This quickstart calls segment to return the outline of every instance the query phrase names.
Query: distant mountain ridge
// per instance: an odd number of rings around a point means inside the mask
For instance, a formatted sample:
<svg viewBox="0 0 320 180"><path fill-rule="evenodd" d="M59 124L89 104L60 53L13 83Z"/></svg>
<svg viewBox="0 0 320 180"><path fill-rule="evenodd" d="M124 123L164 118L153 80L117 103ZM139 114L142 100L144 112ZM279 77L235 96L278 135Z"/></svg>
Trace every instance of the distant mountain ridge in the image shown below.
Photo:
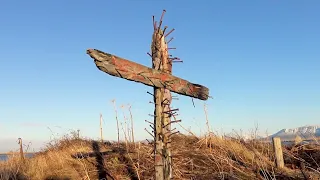
<svg viewBox="0 0 320 180"><path fill-rule="evenodd" d="M315 137L320 137L320 125L306 125L308 126L304 126L296 128L287 129L283 129L274 134L267 137L268 138L276 137L280 137L282 140L289 141L293 140L298 136L305 140L314 138Z"/></svg>

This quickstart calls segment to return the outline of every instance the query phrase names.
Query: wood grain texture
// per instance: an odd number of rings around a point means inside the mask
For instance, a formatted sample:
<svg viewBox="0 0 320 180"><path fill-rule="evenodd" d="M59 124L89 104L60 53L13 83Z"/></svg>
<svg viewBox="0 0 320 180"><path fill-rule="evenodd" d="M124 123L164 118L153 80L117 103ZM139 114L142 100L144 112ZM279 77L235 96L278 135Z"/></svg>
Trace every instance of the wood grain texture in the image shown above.
<svg viewBox="0 0 320 180"><path fill-rule="evenodd" d="M162 153L163 153L163 149L164 145L162 139L162 122L161 124L162 116L162 108L161 104L162 104L163 93L162 88L160 88L154 87L154 101L155 105L154 114L154 138L155 142L154 147L155 152L154 155L155 177L155 180L163 180L165 179L164 174L164 167L163 169L164 163Z"/></svg>
<svg viewBox="0 0 320 180"><path fill-rule="evenodd" d="M284 162L282 148L281 141L280 137L274 137L272 138L274 151L276 160L276 164L277 168L281 168L280 169L284 168Z"/></svg>
<svg viewBox="0 0 320 180"><path fill-rule="evenodd" d="M162 88L154 87L154 93L155 97L159 96L160 101L154 101L155 105L155 109L159 111L155 111L155 116L154 123L156 128L155 131L155 157L159 156L162 158L155 158L155 162L156 180L170 180L172 177L172 168L171 153L169 145L169 135L171 131L169 123L170 123L170 118L169 114L164 113L170 111L170 105L172 100L171 93L168 89ZM159 28L155 29L153 34L151 47L152 57L152 68L159 71L171 74L172 70L172 62L169 61L167 44L164 37L163 30ZM157 109L157 106L159 106L162 108ZM158 162L157 160L161 161L163 162Z"/></svg>
<svg viewBox="0 0 320 180"><path fill-rule="evenodd" d="M163 133L163 127L162 129L163 123L163 106L164 88L158 87L154 87L154 102L155 106L154 117L154 133L155 141L154 152L155 180L168 180L165 176L165 169L164 167L166 164L163 154L165 151L165 147ZM155 32L158 30L155 30L154 34L153 34L151 47L152 57L152 68L155 70L162 71L163 67L162 59L160 49L160 45L158 40L156 36L158 35Z"/></svg>
<svg viewBox="0 0 320 180"><path fill-rule="evenodd" d="M150 68L117 56L107 53L101 51L96 49L88 49L87 53L94 61L98 69L112 76L118 77L132 81L138 82L152 87L165 88L171 91L179 94L196 98L202 100L207 100L209 96L209 90L207 87L197 84L192 83L185 80L161 71Z"/></svg>

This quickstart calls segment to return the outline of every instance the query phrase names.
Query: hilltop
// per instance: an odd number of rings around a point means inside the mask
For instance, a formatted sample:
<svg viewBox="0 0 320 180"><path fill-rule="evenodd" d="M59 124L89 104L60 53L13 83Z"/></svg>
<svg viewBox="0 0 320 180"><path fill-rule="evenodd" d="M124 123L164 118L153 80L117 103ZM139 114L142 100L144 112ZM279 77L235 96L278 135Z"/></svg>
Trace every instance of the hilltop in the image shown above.
<svg viewBox="0 0 320 180"><path fill-rule="evenodd" d="M254 140L245 142L239 139L226 139L212 135L204 137L199 137L180 134L173 136L172 146L173 160L173 171L175 179L270 179L274 177L277 179L304 179L304 176L316 177L316 175L320 175L317 165L314 161L320 161L319 146L309 146L308 148L314 150L313 161L301 155L302 148L297 146L284 149L286 167L280 170L276 169L274 163L274 157L271 144L258 142ZM151 179L154 171L153 164L152 144L123 142L118 147L118 143L110 142L103 143L88 139L79 139L75 137L65 137L50 143L32 158L28 159L23 163L15 156L8 161L0 164L0 179L6 180L10 178L39 180L78 179L88 180L89 179L98 179L99 176L108 177L108 179ZM301 161L306 168L299 169Z"/></svg>

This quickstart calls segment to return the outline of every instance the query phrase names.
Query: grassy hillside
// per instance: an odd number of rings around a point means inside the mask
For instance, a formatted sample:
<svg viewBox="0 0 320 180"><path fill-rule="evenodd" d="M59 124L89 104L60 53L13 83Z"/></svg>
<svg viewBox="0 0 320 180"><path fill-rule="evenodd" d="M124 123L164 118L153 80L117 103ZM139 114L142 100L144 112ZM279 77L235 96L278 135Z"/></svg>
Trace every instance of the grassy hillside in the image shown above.
<svg viewBox="0 0 320 180"><path fill-rule="evenodd" d="M203 138L179 134L173 137L172 149L174 165L174 179L274 179L303 179L320 177L319 167L320 157L320 145L306 146L307 145L284 148L284 152L286 168L281 170L275 169L272 147L268 144L254 141L246 142L240 139L225 139L214 136ZM9 161L0 163L0 180L15 179L46 180L91 180L106 177L109 179L148 179L152 178L153 172L153 155L152 151L153 147L151 144L135 143L121 143L119 148L117 144L99 142L88 139L80 139L70 136L66 137L51 143L44 149L33 157L22 162L18 157L11 157Z"/></svg>

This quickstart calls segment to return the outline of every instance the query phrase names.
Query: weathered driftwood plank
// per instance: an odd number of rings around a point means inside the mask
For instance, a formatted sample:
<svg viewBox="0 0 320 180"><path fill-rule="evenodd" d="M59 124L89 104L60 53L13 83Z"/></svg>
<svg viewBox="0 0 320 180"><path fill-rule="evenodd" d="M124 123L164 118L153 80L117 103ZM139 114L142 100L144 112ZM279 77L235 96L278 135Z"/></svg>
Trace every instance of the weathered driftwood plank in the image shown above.
<svg viewBox="0 0 320 180"><path fill-rule="evenodd" d="M207 100L209 95L209 90L207 87L189 82L185 80L161 71L156 70L139 64L125 59L111 54L106 53L96 49L88 49L87 53L94 61L98 69L110 75L145 84L149 86L161 88L165 88L173 92L183 95L192 97L203 100Z"/></svg>

